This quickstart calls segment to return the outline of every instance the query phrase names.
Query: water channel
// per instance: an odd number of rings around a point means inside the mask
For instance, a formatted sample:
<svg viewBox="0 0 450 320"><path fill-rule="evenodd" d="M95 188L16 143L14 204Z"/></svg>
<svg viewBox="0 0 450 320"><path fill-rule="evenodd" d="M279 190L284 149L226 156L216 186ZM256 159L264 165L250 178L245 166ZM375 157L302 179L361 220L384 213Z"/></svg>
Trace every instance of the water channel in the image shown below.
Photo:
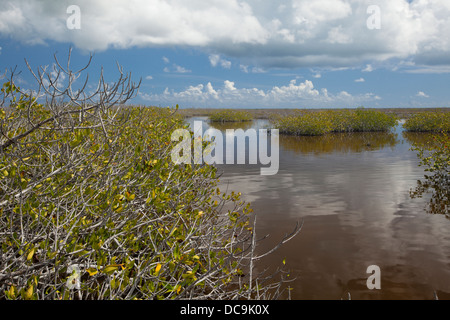
<svg viewBox="0 0 450 320"><path fill-rule="evenodd" d="M318 137L305 137L279 136L279 169L277 175L260 175L260 165L217 165L223 173L219 188L241 192L245 201L250 202L257 217L257 235L269 235L258 248L261 252L272 247L286 234L291 232L297 222L303 222L302 230L295 238L258 263L259 268L274 268L281 265L284 259L290 276L295 279L291 284L290 299L421 299L450 299L450 220L443 214L429 214L425 210L429 195L425 195L421 198L411 198L410 191L424 175L424 168L420 166L415 151L410 150L411 144L429 138L424 134L412 134L403 131L400 124L390 133L368 133L334 134ZM229 128L255 129L271 127L267 120L261 120L240 124L212 124L204 117L187 119L192 124L194 120L202 120L205 129L211 126L221 130ZM370 275L366 269L372 264L380 267L381 289L368 289L366 282Z"/></svg>

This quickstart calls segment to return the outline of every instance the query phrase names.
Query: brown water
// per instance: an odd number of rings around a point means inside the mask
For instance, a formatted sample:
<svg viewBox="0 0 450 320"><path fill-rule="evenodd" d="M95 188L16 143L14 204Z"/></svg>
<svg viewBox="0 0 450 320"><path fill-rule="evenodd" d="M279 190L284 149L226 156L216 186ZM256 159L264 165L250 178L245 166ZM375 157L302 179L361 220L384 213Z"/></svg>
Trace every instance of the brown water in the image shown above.
<svg viewBox="0 0 450 320"><path fill-rule="evenodd" d="M410 150L412 140L419 142L429 138L423 134L414 135L402 132L400 125L393 133L374 133L336 134L320 137L293 137L280 135L280 167L277 175L269 176L259 175L259 165L222 165L218 168L223 171L220 187L242 192L245 200L251 203L257 218L256 232L259 236L270 235L258 248L261 252L275 245L286 233L290 233L297 221L303 222L303 227L298 236L258 263L258 268L274 268L282 265L283 258L294 282L290 283L292 299L347 299L350 294L351 299L421 299L450 299L450 222L445 215L426 213L425 208L429 195L416 199L411 198L409 192L425 174L414 151ZM379 265L381 272L381 289L368 289L366 283L369 275L366 271L369 265ZM245 126L259 128L269 125L264 121L256 121ZM222 130L228 126L215 126Z"/></svg>

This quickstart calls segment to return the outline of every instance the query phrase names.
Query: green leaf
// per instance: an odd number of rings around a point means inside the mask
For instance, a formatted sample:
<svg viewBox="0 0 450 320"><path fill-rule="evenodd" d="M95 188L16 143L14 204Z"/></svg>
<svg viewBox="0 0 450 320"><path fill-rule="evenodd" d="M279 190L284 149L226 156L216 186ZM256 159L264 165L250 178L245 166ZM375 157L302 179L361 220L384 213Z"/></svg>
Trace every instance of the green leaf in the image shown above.
<svg viewBox="0 0 450 320"><path fill-rule="evenodd" d="M104 274L105 273L108 274L112 274L113 272L118 270L120 266L123 270L124 269L123 264L112 264L107 266L103 269Z"/></svg>
<svg viewBox="0 0 450 320"><path fill-rule="evenodd" d="M111 274L115 271L118 270L119 265L108 265L110 266L106 266L103 270L103 272L107 274Z"/></svg>

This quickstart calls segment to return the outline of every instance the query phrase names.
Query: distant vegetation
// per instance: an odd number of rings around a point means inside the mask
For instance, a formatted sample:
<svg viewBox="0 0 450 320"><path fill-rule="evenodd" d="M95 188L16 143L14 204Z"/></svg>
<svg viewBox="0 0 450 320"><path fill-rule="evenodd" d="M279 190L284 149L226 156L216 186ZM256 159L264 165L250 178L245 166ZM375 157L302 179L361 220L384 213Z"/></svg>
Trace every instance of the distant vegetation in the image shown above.
<svg viewBox="0 0 450 320"><path fill-rule="evenodd" d="M327 133L338 132L387 132L397 124L397 117L393 114L388 114L380 111L368 109L359 108L357 109L334 110L316 111L298 111L298 114L283 116L274 116L272 120L275 129L279 129L280 133L302 136L301 135L311 136L322 135Z"/></svg>
<svg viewBox="0 0 450 320"><path fill-rule="evenodd" d="M222 110L214 112L210 115L210 121L215 122L236 122L251 121L253 118L252 114L246 111L242 110L224 109L226 110Z"/></svg>
<svg viewBox="0 0 450 320"><path fill-rule="evenodd" d="M407 131L414 132L450 132L450 113L446 112L422 112L413 115L407 119L403 126Z"/></svg>
<svg viewBox="0 0 450 320"><path fill-rule="evenodd" d="M233 109L235 110L239 110L247 112L251 114L253 119L270 119L276 116L282 116L297 115L301 112L312 112L332 110L338 110L336 109L316 109L294 108L286 109L288 108L256 108L252 109ZM429 112L434 112L449 113L450 108L370 108L370 110L374 110L389 114L396 115L398 119L407 119L418 113ZM185 117L204 116L209 116L214 113L226 109L197 108L184 108L179 110L179 114Z"/></svg>

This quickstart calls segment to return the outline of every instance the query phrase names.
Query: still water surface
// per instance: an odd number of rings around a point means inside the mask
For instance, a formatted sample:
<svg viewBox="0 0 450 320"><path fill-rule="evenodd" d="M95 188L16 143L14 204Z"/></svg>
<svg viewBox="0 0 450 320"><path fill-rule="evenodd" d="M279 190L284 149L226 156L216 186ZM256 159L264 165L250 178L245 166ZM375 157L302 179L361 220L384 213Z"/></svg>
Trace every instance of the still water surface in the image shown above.
<svg viewBox="0 0 450 320"><path fill-rule="evenodd" d="M274 268L282 265L283 258L294 282L290 283L292 299L347 299L350 294L351 299L421 299L450 299L450 220L443 215L426 214L425 208L428 196L413 200L409 193L425 175L415 152L410 150L412 141L418 141L428 138L423 134L407 134L399 126L391 133L371 133L333 134L321 137L296 137L280 135L279 170L275 176L261 176L259 165L219 165L219 170L223 171L220 184L221 189L240 191L247 202L251 202L253 210L257 215L257 236L270 235L258 248L261 252L272 247L286 234L291 232L297 221L304 223L299 235L259 263L258 268ZM258 120L250 123L221 125L208 123L207 118L191 118L188 122L192 124L194 120L203 120L205 129L210 125L221 130L228 128L259 128L270 127L266 120ZM368 290L366 283L368 277L367 268L371 265L379 265L381 272L381 289Z"/></svg>

